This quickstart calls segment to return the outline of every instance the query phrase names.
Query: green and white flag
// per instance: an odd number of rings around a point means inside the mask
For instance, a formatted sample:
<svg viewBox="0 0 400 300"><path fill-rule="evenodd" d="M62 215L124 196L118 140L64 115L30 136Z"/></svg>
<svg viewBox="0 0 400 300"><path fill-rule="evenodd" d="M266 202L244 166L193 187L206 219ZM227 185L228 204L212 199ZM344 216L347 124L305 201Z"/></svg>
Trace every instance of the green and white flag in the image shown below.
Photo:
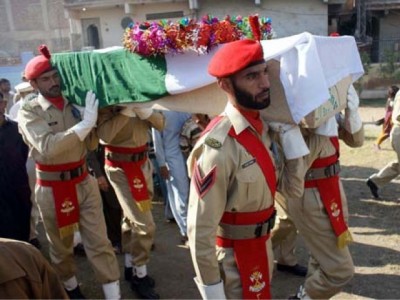
<svg viewBox="0 0 400 300"><path fill-rule="evenodd" d="M208 64L217 48L207 54L201 55L193 51L189 51L182 54L169 54L162 56L143 57L128 51L120 46L87 52L53 54L52 62L58 69L62 77L63 95L71 102L83 106L87 90L93 90L100 102L100 107L118 104L136 103L140 104L152 102L151 106L180 111L214 114L220 113L224 108L227 96L217 87L215 78L207 73ZM283 38L261 41L265 60L279 60L280 69L273 79L283 87L278 97L276 92L277 84L271 85L271 106L267 108L268 120L298 124L300 120L331 98L330 88L335 87L347 77L348 85L342 85L344 102L348 86L363 75L363 68L354 37L320 37L306 32L301 34Z"/></svg>
<svg viewBox="0 0 400 300"><path fill-rule="evenodd" d="M53 54L51 61L59 70L62 80L63 95L71 102L83 106L87 90L93 90L99 100L99 106L104 107L109 105L129 103L141 103L156 100L171 95L188 92L208 85L216 81L208 74L207 67L212 55L200 55L194 52L187 52L183 54L168 55L162 56L145 57L132 53L121 47L113 47L105 49L83 52Z"/></svg>

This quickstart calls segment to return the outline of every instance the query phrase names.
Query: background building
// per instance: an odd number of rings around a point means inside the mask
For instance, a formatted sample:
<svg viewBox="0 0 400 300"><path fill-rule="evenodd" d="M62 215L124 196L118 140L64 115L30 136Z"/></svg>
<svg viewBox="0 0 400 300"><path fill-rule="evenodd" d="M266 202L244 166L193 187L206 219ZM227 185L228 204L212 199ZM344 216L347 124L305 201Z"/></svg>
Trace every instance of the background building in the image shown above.
<svg viewBox="0 0 400 300"><path fill-rule="evenodd" d="M124 29L132 22L139 22L163 19L178 20L184 17L200 18L207 13L221 18L227 15L234 16L238 15L247 16L254 13L271 18L273 27L277 37L283 37L307 31L317 35L327 35L335 31L356 36L360 43L366 44L373 61L380 61L386 48L399 52L400 34L398 30L400 23L400 0L248 0L80 0L0 0L0 77L8 77L15 86L19 81L20 73L23 69L27 59L37 52L37 46L43 43L47 44L52 52L78 51L86 49L99 48L121 45Z"/></svg>

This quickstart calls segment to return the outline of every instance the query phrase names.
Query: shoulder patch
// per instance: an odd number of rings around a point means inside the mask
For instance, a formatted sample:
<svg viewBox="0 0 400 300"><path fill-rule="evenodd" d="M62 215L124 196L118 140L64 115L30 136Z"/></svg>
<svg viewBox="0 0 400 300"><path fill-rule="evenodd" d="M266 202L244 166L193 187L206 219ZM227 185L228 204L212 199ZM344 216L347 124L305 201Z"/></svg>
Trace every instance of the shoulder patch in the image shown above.
<svg viewBox="0 0 400 300"><path fill-rule="evenodd" d="M224 143L225 140L228 135L229 130L232 126L228 118L224 117L213 127L211 131L207 132L205 136L204 143L205 144L213 148L217 149L221 148Z"/></svg>
<svg viewBox="0 0 400 300"><path fill-rule="evenodd" d="M215 149L221 148L222 145L221 142L216 139L211 137L208 137L206 138L204 143L209 146L213 148L217 148Z"/></svg>
<svg viewBox="0 0 400 300"><path fill-rule="evenodd" d="M23 101L22 109L23 108L25 110L30 110L34 107L39 105L38 100L37 102L37 97L29 97L29 95L22 100L19 101Z"/></svg>

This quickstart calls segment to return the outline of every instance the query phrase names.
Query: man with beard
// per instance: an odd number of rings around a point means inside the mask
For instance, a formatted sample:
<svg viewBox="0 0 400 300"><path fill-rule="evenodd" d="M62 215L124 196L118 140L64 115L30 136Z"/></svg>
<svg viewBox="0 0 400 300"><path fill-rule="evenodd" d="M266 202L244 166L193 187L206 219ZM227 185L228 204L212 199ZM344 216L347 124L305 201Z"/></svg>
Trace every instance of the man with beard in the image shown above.
<svg viewBox="0 0 400 300"><path fill-rule="evenodd" d="M82 117L79 110L70 103L61 95L61 83L58 71L50 63L50 53L45 45L39 48L42 55L36 56L27 63L25 70L25 76L39 93L37 97L24 103L18 113L18 124L24 139L30 149L30 153L36 164L37 185L35 191L36 200L39 208L50 247L50 257L55 269L71 299L83 299L75 274L77 269L73 257L73 234L75 229L79 227L86 254L93 268L96 279L102 284L104 294L106 299L120 299L119 276L119 267L111 244L107 237L100 193L95 179L88 174L85 161L88 150L94 150L98 144L98 137L92 129L96 125L98 101L91 91L87 93L85 101L86 105Z"/></svg>
<svg viewBox="0 0 400 300"><path fill-rule="evenodd" d="M270 284L273 266L272 250L269 235L274 223L274 195L277 188L285 194L286 187L290 187L291 194L298 197L302 194L304 173L302 159L294 159L308 153L299 129L296 125L281 135L290 134L293 140L298 143L297 151L286 151L284 138L282 144L286 159L271 138L267 124L263 123L260 117L260 110L268 107L270 103L270 86L267 67L260 42L250 40L242 40L225 44L211 59L208 69L209 73L217 78L217 84L226 92L228 103L224 112L212 120L197 143L188 160L188 167L191 180L188 217L188 229L189 243L196 276L195 281L203 299L271 299Z"/></svg>

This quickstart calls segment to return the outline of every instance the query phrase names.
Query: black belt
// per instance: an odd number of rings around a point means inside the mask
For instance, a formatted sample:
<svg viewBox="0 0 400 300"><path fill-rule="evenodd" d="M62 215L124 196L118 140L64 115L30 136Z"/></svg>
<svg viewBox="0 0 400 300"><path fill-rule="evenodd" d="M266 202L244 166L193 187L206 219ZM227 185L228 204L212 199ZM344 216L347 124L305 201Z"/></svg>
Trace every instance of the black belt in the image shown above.
<svg viewBox="0 0 400 300"><path fill-rule="evenodd" d="M137 162L142 160L146 158L148 153L148 151L141 151L143 152L133 153L134 154L126 153L121 153L111 152L107 152L106 157L107 159L112 161L131 162Z"/></svg>
<svg viewBox="0 0 400 300"><path fill-rule="evenodd" d="M44 180L55 181L64 181L71 180L78 177L82 175L86 172L87 168L85 163L81 166L77 167L77 168L65 171L44 171L36 169L36 172L38 179Z"/></svg>
<svg viewBox="0 0 400 300"><path fill-rule="evenodd" d="M308 170L305 176L305 180L311 180L327 178L337 175L340 171L340 164L338 160L337 162L326 167L320 168L313 168Z"/></svg>
<svg viewBox="0 0 400 300"><path fill-rule="evenodd" d="M228 239L237 240L246 239L250 239L257 238L269 234L274 226L276 217L276 211L274 211L270 218L264 221L257 224L243 225L237 225L222 223L220 223L217 229L217 236Z"/></svg>

